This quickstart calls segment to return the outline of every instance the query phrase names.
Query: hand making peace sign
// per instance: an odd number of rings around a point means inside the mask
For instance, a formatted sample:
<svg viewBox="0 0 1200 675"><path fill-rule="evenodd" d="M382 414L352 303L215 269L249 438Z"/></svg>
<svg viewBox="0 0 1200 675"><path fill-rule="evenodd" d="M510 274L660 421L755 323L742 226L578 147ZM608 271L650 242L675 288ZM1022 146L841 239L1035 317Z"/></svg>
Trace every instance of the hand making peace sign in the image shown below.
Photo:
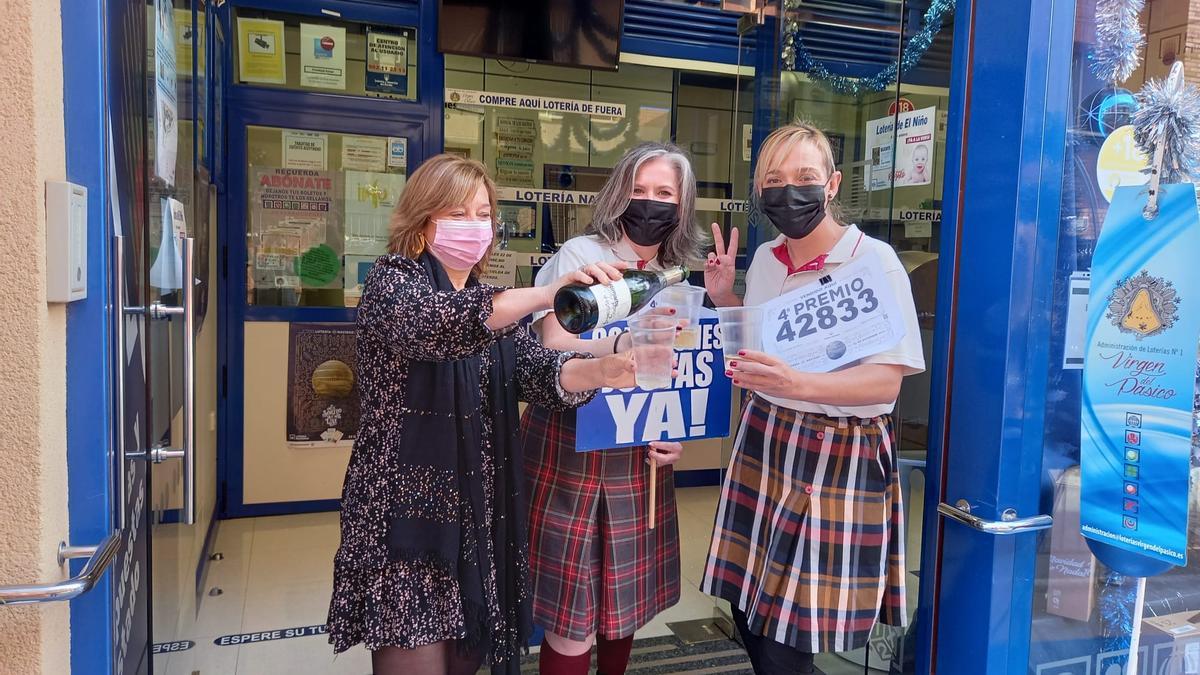
<svg viewBox="0 0 1200 675"><path fill-rule="evenodd" d="M725 246L724 238L719 224L714 222L712 228L716 252L709 253L705 266L704 275L705 287L714 304L721 306L741 305L740 301L733 292L735 276L735 261L738 250L739 231L736 227L731 230L728 247Z"/></svg>

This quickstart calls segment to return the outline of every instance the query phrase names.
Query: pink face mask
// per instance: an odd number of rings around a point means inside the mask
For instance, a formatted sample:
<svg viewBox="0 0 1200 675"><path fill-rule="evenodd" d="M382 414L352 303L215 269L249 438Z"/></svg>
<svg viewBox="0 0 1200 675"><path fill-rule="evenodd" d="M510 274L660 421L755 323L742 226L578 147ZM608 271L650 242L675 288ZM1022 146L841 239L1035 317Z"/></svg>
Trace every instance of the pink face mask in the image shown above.
<svg viewBox="0 0 1200 675"><path fill-rule="evenodd" d="M492 244L493 236L493 224L491 220L435 220L436 231L430 246L433 253L446 267L456 270L470 270L482 259Z"/></svg>

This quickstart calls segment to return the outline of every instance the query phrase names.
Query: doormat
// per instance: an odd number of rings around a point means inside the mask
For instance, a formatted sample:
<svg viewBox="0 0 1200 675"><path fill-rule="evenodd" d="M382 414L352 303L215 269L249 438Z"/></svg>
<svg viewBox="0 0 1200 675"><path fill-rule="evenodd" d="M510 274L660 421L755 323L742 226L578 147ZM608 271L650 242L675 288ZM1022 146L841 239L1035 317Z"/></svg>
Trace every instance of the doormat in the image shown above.
<svg viewBox="0 0 1200 675"><path fill-rule="evenodd" d="M714 675L718 674L741 675L753 675L751 664L744 650L735 642L726 638L692 644L688 644L674 636L657 637L635 640L627 673L642 675ZM534 653L523 657L521 671L523 675L535 675L537 671L538 655ZM595 658L593 653L593 673L595 666Z"/></svg>
<svg viewBox="0 0 1200 675"><path fill-rule="evenodd" d="M734 628L729 622L714 618L675 622L665 624L679 640L686 644L691 645L712 641L723 640L728 640L732 638Z"/></svg>

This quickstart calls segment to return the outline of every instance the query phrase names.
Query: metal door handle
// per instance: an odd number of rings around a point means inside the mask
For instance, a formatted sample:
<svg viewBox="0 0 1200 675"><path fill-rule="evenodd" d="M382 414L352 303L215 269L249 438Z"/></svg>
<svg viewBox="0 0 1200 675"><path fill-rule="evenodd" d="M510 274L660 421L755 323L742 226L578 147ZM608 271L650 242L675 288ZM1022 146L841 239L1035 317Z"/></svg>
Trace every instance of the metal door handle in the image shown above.
<svg viewBox="0 0 1200 675"><path fill-rule="evenodd" d="M109 534L99 545L92 547L74 547L60 544L59 557L60 566L67 559L88 556L88 561L77 575L61 582L40 584L0 586L0 606L17 605L70 600L91 590L111 564L120 548L125 533L123 529Z"/></svg>
<svg viewBox="0 0 1200 675"><path fill-rule="evenodd" d="M1038 515L1019 519L1014 509L1006 509L1001 515L1001 520L987 520L971 514L971 508L968 502L960 499L954 506L943 502L938 505L939 514L981 532L996 535L1008 535L1041 530L1051 528L1054 520L1048 515Z"/></svg>
<svg viewBox="0 0 1200 675"><path fill-rule="evenodd" d="M196 432L195 409L195 317L194 238L183 238L182 243L182 273L181 304L177 306L167 306L155 301L144 311L148 317L155 320L169 320L176 316L182 320L183 342L183 390L184 394L183 411L183 439L182 448L174 448L162 445L155 446L146 451L126 454L130 457L140 458L156 463L171 459L182 459L183 465L184 499L182 523L189 525L195 524L195 442ZM126 311L142 311L131 307Z"/></svg>

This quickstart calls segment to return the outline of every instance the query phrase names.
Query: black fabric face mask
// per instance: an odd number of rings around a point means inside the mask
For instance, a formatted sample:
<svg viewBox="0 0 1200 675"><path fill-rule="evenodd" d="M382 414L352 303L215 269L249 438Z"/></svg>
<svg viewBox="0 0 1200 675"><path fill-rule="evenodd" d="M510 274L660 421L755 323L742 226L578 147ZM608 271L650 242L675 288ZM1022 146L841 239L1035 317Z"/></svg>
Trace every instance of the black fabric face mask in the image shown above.
<svg viewBox="0 0 1200 675"><path fill-rule="evenodd" d="M648 199L631 199L626 209L619 218L628 239L641 246L651 246L660 244L667 238L678 222L678 205L673 203Z"/></svg>
<svg viewBox="0 0 1200 675"><path fill-rule="evenodd" d="M778 230L786 237L792 239L801 239L812 233L823 219L826 213L825 184L799 186L793 185L764 188L761 193L760 208Z"/></svg>

